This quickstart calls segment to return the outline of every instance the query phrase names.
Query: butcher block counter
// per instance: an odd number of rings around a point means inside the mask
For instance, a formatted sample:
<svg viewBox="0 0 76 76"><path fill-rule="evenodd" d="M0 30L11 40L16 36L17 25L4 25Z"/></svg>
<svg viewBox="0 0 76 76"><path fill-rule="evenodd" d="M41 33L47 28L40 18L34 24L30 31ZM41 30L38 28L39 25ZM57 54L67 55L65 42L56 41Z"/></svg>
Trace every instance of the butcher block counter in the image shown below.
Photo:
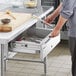
<svg viewBox="0 0 76 76"><path fill-rule="evenodd" d="M16 18L14 19L9 15L4 12L0 12L0 20L1 20L2 19L10 19L10 23L6 24L4 24L0 21L0 27L0 32L9 32L20 26L29 20L32 16L31 14L27 13L12 13L12 15ZM22 18L22 19L21 20L21 18Z"/></svg>

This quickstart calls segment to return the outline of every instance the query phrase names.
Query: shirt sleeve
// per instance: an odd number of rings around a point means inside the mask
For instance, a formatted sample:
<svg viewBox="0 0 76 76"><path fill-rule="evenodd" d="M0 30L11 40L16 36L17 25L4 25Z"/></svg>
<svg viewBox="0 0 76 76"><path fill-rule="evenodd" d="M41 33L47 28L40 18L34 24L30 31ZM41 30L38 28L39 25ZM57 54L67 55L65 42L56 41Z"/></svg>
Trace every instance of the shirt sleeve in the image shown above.
<svg viewBox="0 0 76 76"><path fill-rule="evenodd" d="M64 0L63 2L62 9L60 15L67 19L69 19L69 16L70 18L73 13L74 5L76 2L76 0Z"/></svg>

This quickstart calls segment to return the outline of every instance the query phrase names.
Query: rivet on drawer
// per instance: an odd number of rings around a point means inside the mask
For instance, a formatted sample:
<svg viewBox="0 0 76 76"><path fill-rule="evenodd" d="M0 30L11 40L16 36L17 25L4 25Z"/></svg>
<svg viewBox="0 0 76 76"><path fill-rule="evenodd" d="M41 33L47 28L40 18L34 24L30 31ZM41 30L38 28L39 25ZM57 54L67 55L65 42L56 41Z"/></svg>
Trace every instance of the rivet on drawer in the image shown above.
<svg viewBox="0 0 76 76"><path fill-rule="evenodd" d="M46 47L43 47L44 50Z"/></svg>
<svg viewBox="0 0 76 76"><path fill-rule="evenodd" d="M25 44L25 47L27 47L27 44Z"/></svg>
<svg viewBox="0 0 76 76"><path fill-rule="evenodd" d="M54 45L51 45L51 49L53 46Z"/></svg>

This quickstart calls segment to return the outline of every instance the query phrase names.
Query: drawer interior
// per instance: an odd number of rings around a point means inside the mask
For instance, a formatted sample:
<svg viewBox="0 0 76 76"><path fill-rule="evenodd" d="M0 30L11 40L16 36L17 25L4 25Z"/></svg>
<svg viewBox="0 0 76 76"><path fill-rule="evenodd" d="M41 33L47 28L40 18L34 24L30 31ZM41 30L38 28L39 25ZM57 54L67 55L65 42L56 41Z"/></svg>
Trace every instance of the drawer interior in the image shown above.
<svg viewBox="0 0 76 76"><path fill-rule="evenodd" d="M10 51L23 52L32 53L37 51L41 49L40 45L44 38L45 40L46 36L52 31L45 29L41 29L37 28L34 26L31 27L27 30L25 31L19 36L14 40L13 41L9 43L9 49ZM26 50L25 51L25 49L26 49Z"/></svg>
<svg viewBox="0 0 76 76"><path fill-rule="evenodd" d="M44 39L45 37L46 39L46 37L51 31L52 30L43 29L35 28L37 27L33 26L32 27L25 31L23 34L22 40L34 41L38 43Z"/></svg>

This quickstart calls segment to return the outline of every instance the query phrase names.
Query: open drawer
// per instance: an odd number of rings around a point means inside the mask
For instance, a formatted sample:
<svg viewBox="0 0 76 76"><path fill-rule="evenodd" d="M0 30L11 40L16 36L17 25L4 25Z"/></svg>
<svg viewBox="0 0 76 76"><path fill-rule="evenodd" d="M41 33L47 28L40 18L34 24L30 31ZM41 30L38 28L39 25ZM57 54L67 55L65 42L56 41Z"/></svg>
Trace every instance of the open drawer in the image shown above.
<svg viewBox="0 0 76 76"><path fill-rule="evenodd" d="M20 39L17 40L17 39L14 41L10 43L10 48L11 48L13 52L17 52L30 53L40 53L40 58L43 59L53 50L53 48L57 47L56 46L60 41L60 35L57 36L53 38L49 38L49 34L51 33L51 30L43 29L39 29L33 26L32 27L25 31Z"/></svg>

